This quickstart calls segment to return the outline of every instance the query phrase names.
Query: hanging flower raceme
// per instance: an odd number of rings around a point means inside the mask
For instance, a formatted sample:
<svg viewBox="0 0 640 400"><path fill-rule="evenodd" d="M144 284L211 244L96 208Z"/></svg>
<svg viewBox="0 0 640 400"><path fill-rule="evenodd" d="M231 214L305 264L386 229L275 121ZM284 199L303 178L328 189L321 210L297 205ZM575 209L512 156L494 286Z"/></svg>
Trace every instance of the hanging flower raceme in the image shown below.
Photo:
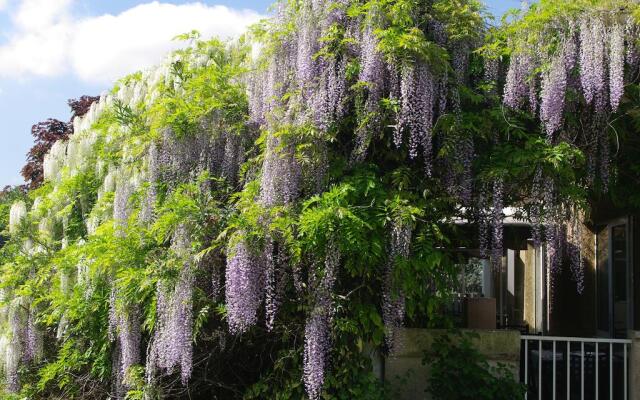
<svg viewBox="0 0 640 400"><path fill-rule="evenodd" d="M610 36L609 47L610 51L609 60L609 70L610 100L612 111L617 111L621 98L624 92L624 68L625 64L624 29L619 23L613 26L610 32Z"/></svg>
<svg viewBox="0 0 640 400"><path fill-rule="evenodd" d="M491 223L489 201L489 192L485 185L481 185L478 191L476 201L477 215L476 217L478 225L478 234L479 250L481 258L489 258L489 248L491 241L490 235L491 231Z"/></svg>
<svg viewBox="0 0 640 400"><path fill-rule="evenodd" d="M141 358L141 343L142 337L140 312L136 304L124 304L119 294L119 290L114 286L111 291L109 302L109 324L108 335L111 342L115 344L116 360L117 360L115 372L118 377L118 382L123 383L127 374L131 367L140 364Z"/></svg>
<svg viewBox="0 0 640 400"><path fill-rule="evenodd" d="M640 37L640 29L636 23L634 17L628 17L625 26L625 36L627 41L627 45L625 55L625 60L629 67L630 73L630 77L635 77L635 73L637 73L638 67L638 63L640 60L640 54L638 46L636 42L638 37Z"/></svg>
<svg viewBox="0 0 640 400"><path fill-rule="evenodd" d="M380 129L381 120L380 109L380 103L384 94L387 68L382 55L378 50L378 41L373 31L373 27L367 26L364 30L362 37L361 52L360 57L361 69L359 77L359 81L366 84L366 99L363 106L364 110L356 134L356 143L352 157L354 161L362 161L366 156L372 135Z"/></svg>
<svg viewBox="0 0 640 400"><path fill-rule="evenodd" d="M346 94L346 65L347 60L343 58L339 59L334 58L323 63L323 72L318 87L313 96L312 106L315 114L315 122L317 127L322 131L327 131L331 125L345 113L344 101Z"/></svg>
<svg viewBox="0 0 640 400"><path fill-rule="evenodd" d="M313 312L307 320L305 328L304 367L303 368L305 388L310 400L320 400L325 379L325 370L328 364L328 356L331 347L330 330L328 319L323 313L324 311Z"/></svg>
<svg viewBox="0 0 640 400"><path fill-rule="evenodd" d="M319 51L319 45L320 31L318 25L319 22L314 12L314 8L317 10L318 5L312 7L308 4L302 6L302 11L298 19L298 28L296 44L297 44L296 65L296 79L301 86L305 86L317 76L319 69L314 56Z"/></svg>
<svg viewBox="0 0 640 400"><path fill-rule="evenodd" d="M556 275L561 271L563 256L563 245L565 242L563 225L556 223L550 223L545 226L545 232L547 247L547 264L551 274Z"/></svg>
<svg viewBox="0 0 640 400"><path fill-rule="evenodd" d="M526 54L515 53L511 56L511 60L507 74L504 89L503 101L505 105L514 109L521 108L523 105L530 92L528 83L532 72L532 64L531 57Z"/></svg>
<svg viewBox="0 0 640 400"><path fill-rule="evenodd" d="M562 264L564 253L564 245L566 239L564 230L564 226L556 222L553 222L545 225L546 252L547 279L549 283L549 302L550 308L553 308L556 298L555 293L557 289L557 283Z"/></svg>
<svg viewBox="0 0 640 400"><path fill-rule="evenodd" d="M226 133L224 136L224 153L221 165L221 176L225 178L230 183L235 183L238 179L238 174L240 167L244 161L243 157L243 153L242 141L239 135L232 133Z"/></svg>
<svg viewBox="0 0 640 400"><path fill-rule="evenodd" d="M584 290L584 284L585 266L583 256L583 228L582 217L576 206L572 206L569 211L567 225L566 245L565 245L570 262L571 275L576 284L578 294L582 294Z"/></svg>
<svg viewBox="0 0 640 400"><path fill-rule="evenodd" d="M292 145L282 146L283 139L274 135L270 135L267 139L267 146L264 163L263 163L261 180L260 201L262 205L269 207L277 205L289 204L297 199L299 195L301 174L301 168L295 156L295 150Z"/></svg>
<svg viewBox="0 0 640 400"><path fill-rule="evenodd" d="M532 200L530 212L530 217L532 225L532 235L534 248L539 249L543 241L543 234L544 226L543 228L544 208L544 191L543 172L541 168L537 168L535 173L532 187L532 191L535 195Z"/></svg>
<svg viewBox="0 0 640 400"><path fill-rule="evenodd" d="M471 206L473 194L473 173L472 169L474 160L476 156L473 139L470 135L464 135L461 139L459 157L458 161L462 166L462 171L459 178L460 181L459 186L459 195L460 203L466 206Z"/></svg>
<svg viewBox="0 0 640 400"><path fill-rule="evenodd" d="M447 146L454 150L441 161L443 166L442 177L448 192L452 197L456 198L459 204L466 207L471 206L473 196L474 182L472 166L475 158L475 148L472 136L466 132L462 131L457 133L450 138L444 140L452 142Z"/></svg>
<svg viewBox="0 0 640 400"><path fill-rule="evenodd" d="M158 281L156 304L156 318L157 324L148 363L150 367L146 374L152 373L157 368L161 369L170 374L175 372L179 366L183 385L189 381L193 368L193 355L192 340L194 319L193 314L193 300L195 280L195 273L190 250L190 241L187 229L181 225L175 232L172 244L172 249L174 253L184 264L173 287L165 280Z"/></svg>
<svg viewBox="0 0 640 400"><path fill-rule="evenodd" d="M492 239L491 260L494 271L501 271L502 269L503 246L504 218L504 184L502 178L496 178L493 184L493 200L491 221L492 231Z"/></svg>
<svg viewBox="0 0 640 400"><path fill-rule="evenodd" d="M8 319L9 331L9 338L5 356L5 367L4 365L6 384L7 390L11 393L15 393L19 391L21 387L19 369L25 353L25 342L28 319L28 314L26 311L28 308L28 303L24 297L15 297L9 305Z"/></svg>
<svg viewBox="0 0 640 400"><path fill-rule="evenodd" d="M383 291L383 303L382 308L386 334L385 340L389 351L395 350L395 338L397 329L403 325L405 316L405 297L402 289L402 285L398 282L396 264L409 258L412 238L413 225L401 220L397 219L393 222L391 233L389 256L385 269Z"/></svg>
<svg viewBox="0 0 640 400"><path fill-rule="evenodd" d="M542 84L540 116L546 130L548 138L552 142L555 133L561 128L563 121L565 96L567 85L567 75L565 61L561 54L552 61L548 71L544 72Z"/></svg>
<svg viewBox="0 0 640 400"><path fill-rule="evenodd" d="M133 191L133 187L127 178L123 176L118 182L115 193L113 207L113 215L117 230L118 230L119 234L123 234L124 230L126 229L131 211L131 206L130 202Z"/></svg>
<svg viewBox="0 0 640 400"><path fill-rule="evenodd" d="M31 304L28 311L27 323L25 330L25 345L23 359L24 363L36 362L40 361L43 355L44 345L43 330L37 325L37 311L33 304Z"/></svg>
<svg viewBox="0 0 640 400"><path fill-rule="evenodd" d="M26 205L23 201L19 201L14 203L11 207L10 212L9 226L9 230L12 235L17 233L21 223L26 218L27 214L27 209Z"/></svg>
<svg viewBox="0 0 640 400"><path fill-rule="evenodd" d="M340 261L340 253L334 242L330 241L326 246L325 255L324 269L312 271L310 286L313 291L312 296L314 300L311 311L307 319L305 329L305 341L303 363L303 375L305 387L310 400L320 400L326 374L326 370L331 349L331 320L333 316L333 303L332 298Z"/></svg>
<svg viewBox="0 0 640 400"><path fill-rule="evenodd" d="M500 65L498 58L491 56L486 56L483 58L484 68L484 78L485 82L492 84L490 93L495 95L495 86L497 83L499 77Z"/></svg>
<svg viewBox="0 0 640 400"><path fill-rule="evenodd" d="M269 331L273 329L278 306L278 302L279 300L277 296L276 267L277 260L274 254L275 250L274 242L272 238L268 238L265 244L265 247L263 253L263 261L265 265L265 300L266 322L266 326Z"/></svg>
<svg viewBox="0 0 640 400"><path fill-rule="evenodd" d="M394 140L397 147L401 145L403 131L409 133L409 154L411 158L416 158L419 154L419 149L422 149L427 175L431 175L432 141L432 133L435 101L438 97L435 92L436 86L436 80L428 66L424 63L420 62L413 65L405 65L401 67L400 82L400 107Z"/></svg>
<svg viewBox="0 0 640 400"><path fill-rule="evenodd" d="M587 103L591 104L595 98L601 104L606 95L605 90L606 86L605 73L605 63L606 55L605 51L606 35L606 29L601 19L596 17L588 18L584 17L580 23L580 75L584 97Z"/></svg>
<svg viewBox="0 0 640 400"><path fill-rule="evenodd" d="M238 234L239 240L228 250L226 276L226 294L227 316L230 332L234 334L242 334L257 323L259 309L264 297L264 273L260 264L249 248L242 232Z"/></svg>

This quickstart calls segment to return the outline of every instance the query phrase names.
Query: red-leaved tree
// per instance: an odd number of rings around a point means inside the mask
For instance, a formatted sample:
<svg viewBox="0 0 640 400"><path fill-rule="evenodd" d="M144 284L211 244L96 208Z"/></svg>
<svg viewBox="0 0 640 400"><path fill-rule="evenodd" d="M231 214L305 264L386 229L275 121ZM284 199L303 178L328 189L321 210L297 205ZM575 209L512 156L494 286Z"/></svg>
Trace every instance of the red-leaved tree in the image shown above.
<svg viewBox="0 0 640 400"><path fill-rule="evenodd" d="M72 112L71 123L75 117L83 116L88 112L90 108L93 103L99 101L99 96L90 96L84 95L77 99L72 99L68 100L68 104Z"/></svg>
<svg viewBox="0 0 640 400"><path fill-rule="evenodd" d="M100 97L88 96L83 96L78 99L72 99L67 102L72 112L72 114L70 122L65 122L55 119L50 119L36 124L32 126L31 134L34 138L34 145L27 154L27 163L22 169L21 173L30 189L34 189L42 185L44 178L44 171L43 167L44 157L55 143L60 140L66 140L73 132L73 119L84 115L88 112L90 107Z"/></svg>

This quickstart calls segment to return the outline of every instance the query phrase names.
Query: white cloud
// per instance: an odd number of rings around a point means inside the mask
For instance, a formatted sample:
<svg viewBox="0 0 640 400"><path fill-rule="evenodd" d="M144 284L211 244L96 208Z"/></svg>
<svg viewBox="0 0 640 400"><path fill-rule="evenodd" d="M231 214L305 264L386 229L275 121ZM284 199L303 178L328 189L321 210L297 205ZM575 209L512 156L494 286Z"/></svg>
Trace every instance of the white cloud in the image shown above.
<svg viewBox="0 0 640 400"><path fill-rule="evenodd" d="M199 30L205 38L213 35L225 37L236 36L242 33L248 25L256 21L259 17L258 13L247 11L236 11L223 6L207 6L200 3L181 5L163 4L155 2L134 7L117 16L108 15L79 22L75 31L76 36L71 49L71 61L74 69L82 79L91 80L98 78L113 78L157 62L161 56L177 45L172 39L177 35L195 29Z"/></svg>
<svg viewBox="0 0 640 400"><path fill-rule="evenodd" d="M72 0L22 0L13 16L13 21L17 28L26 31L43 31L61 23L67 22L70 18L70 9L72 4Z"/></svg>
<svg viewBox="0 0 640 400"><path fill-rule="evenodd" d="M0 75L11 78L15 77L36 76L51 76L65 72L67 61L67 45L72 34L70 26L63 24L58 24L43 30L25 32L18 36L13 37L8 44L0 47Z"/></svg>
<svg viewBox="0 0 640 400"><path fill-rule="evenodd" d="M200 3L176 5L156 1L136 6L117 15L106 15L82 18L74 18L71 13L73 0L23 0L12 15L14 30L6 43L0 45L0 77L17 78L26 78L34 76L56 76L71 72L89 83L107 83L124 75L157 63L165 53L180 45L170 40L177 35L196 29L206 36L234 37L242 33L248 25L262 18L257 12L246 10L236 10L223 6L210 6Z"/></svg>

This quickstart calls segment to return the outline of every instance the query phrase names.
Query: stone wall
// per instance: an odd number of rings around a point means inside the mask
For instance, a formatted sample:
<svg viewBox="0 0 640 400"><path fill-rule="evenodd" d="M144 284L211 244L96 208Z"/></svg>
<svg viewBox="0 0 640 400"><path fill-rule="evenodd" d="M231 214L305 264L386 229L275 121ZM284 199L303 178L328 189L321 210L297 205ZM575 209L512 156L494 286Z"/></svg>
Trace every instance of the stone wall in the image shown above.
<svg viewBox="0 0 640 400"><path fill-rule="evenodd" d="M430 396L426 392L429 371L429 367L422 364L424 353L430 349L436 336L444 334L443 330L405 329L398 332L398 345L395 354L377 362L383 366L377 365L378 370L382 370L384 378L398 393L397 400L431 400ZM515 331L479 330L474 332L480 336L474 340L474 346L493 363L502 363L508 365L516 377L519 373L520 351L520 333Z"/></svg>

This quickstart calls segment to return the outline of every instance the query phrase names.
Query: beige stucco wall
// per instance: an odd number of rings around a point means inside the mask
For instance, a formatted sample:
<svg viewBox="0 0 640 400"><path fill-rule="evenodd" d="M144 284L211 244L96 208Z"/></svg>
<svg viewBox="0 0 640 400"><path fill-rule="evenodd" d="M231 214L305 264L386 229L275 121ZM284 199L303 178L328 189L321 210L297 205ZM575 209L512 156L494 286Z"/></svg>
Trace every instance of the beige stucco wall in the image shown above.
<svg viewBox="0 0 640 400"><path fill-rule="evenodd" d="M397 393L396 399L401 400L425 400L430 399L426 392L429 367L421 364L425 351L430 349L436 336L445 333L441 330L409 329L403 329L398 334L398 346L393 355L387 357L384 361L384 375L386 380ZM510 366L515 376L518 377L520 350L520 333L515 331L480 331L475 331L479 336L474 342L475 347L492 362L500 362Z"/></svg>

